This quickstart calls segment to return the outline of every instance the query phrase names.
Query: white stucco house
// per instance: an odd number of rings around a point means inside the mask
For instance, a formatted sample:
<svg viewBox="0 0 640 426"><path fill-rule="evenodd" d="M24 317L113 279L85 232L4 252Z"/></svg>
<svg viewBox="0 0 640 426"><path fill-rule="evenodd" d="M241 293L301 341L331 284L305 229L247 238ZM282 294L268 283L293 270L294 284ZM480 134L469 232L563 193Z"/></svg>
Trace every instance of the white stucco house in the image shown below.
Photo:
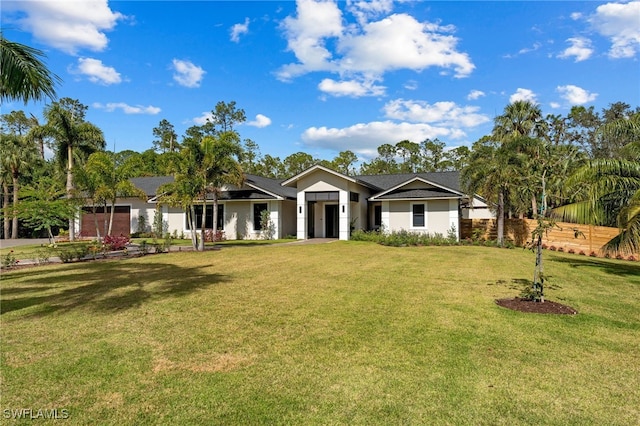
<svg viewBox="0 0 640 426"><path fill-rule="evenodd" d="M254 239L261 238L260 215L263 210L267 210L275 227L275 239L293 235L298 239L321 238L333 238L348 240L353 229L396 231L400 230L445 234L454 229L459 233L461 219L494 217L484 200L477 196L470 200L460 189L459 172L447 172L362 176L348 176L320 165L316 165L286 180L271 179L247 174L244 186L224 188L219 201L217 224L227 239ZM133 183L147 194L147 200L123 199L118 202L115 212L119 219L114 222L123 225L112 232L127 234L137 231L139 218L143 215L148 224L152 223L156 209L161 210L166 232L187 234L189 230L185 212L178 208L158 203L158 190L162 184L173 181L172 177L131 178ZM81 217L80 229L90 236L94 221L89 213ZM206 228L213 228L213 209L210 203L204 217ZM198 206L196 213L198 228L202 222L202 207Z"/></svg>

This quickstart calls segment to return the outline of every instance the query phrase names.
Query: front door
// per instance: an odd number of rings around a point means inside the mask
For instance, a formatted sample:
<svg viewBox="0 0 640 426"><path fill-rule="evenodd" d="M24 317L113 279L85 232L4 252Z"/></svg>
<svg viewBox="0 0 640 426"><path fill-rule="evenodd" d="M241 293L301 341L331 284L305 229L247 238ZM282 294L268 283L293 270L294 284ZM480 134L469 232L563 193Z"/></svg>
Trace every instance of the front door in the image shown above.
<svg viewBox="0 0 640 426"><path fill-rule="evenodd" d="M325 205L325 238L338 238L339 231L338 205Z"/></svg>

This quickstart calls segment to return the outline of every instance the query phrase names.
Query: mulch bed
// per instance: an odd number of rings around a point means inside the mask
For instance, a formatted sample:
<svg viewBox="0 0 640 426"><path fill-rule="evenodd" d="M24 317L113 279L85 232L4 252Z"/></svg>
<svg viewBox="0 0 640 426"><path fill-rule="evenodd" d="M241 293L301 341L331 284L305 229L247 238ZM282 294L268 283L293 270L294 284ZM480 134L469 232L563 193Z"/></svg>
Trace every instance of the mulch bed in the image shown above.
<svg viewBox="0 0 640 426"><path fill-rule="evenodd" d="M577 311L571 307L553 301L537 302L517 297L512 299L499 299L495 302L500 306L516 311L528 313L551 314L556 314L573 315L577 314Z"/></svg>

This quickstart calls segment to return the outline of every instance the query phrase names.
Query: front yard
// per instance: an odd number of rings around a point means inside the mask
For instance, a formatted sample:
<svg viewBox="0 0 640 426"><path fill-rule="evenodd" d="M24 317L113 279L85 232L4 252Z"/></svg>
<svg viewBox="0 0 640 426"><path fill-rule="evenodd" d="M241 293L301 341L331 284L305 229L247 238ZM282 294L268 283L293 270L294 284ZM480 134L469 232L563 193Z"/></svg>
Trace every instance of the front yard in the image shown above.
<svg viewBox="0 0 640 426"><path fill-rule="evenodd" d="M52 265L1 272L1 406L4 420L23 410L65 410L67 424L533 424L620 425L640 424L640 265L636 263L545 252L546 272L550 276L547 298L576 308L578 315L544 315L520 313L496 306L495 299L516 296L532 277L534 257L530 251L467 246L391 248L363 242L336 242L322 245L232 246L202 253L183 252L108 261Z"/></svg>

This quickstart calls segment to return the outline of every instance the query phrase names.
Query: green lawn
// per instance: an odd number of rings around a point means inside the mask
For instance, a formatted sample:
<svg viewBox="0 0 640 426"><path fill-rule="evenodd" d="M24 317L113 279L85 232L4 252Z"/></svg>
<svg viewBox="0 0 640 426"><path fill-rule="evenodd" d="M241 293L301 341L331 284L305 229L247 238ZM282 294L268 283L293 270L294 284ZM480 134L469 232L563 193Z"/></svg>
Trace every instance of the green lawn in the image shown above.
<svg viewBox="0 0 640 426"><path fill-rule="evenodd" d="M338 242L323 245L235 246L202 253L182 252L119 260L44 266L1 273L2 411L21 408L69 410L65 424L414 424L504 425L525 424L625 425L640 424L640 263L545 252L546 269L551 285L546 298L572 306L580 312L575 316L524 314L497 307L494 299L519 295L521 284L532 278L534 257L530 251L474 247L384 247L370 243Z"/></svg>

